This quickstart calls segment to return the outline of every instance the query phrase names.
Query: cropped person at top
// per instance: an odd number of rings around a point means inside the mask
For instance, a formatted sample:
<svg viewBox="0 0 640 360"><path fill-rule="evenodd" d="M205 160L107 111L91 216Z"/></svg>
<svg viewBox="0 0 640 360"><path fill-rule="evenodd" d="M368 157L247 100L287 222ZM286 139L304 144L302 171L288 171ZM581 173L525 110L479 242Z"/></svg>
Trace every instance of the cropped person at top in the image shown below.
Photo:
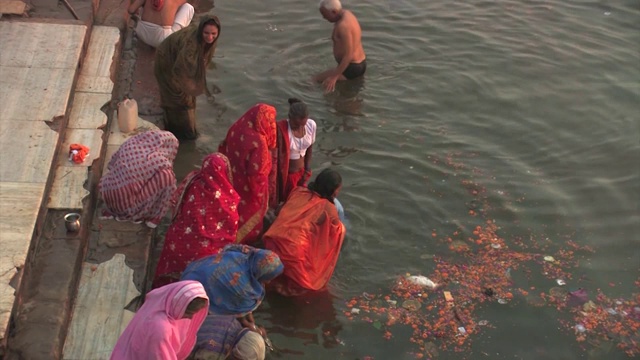
<svg viewBox="0 0 640 360"><path fill-rule="evenodd" d="M226 156L219 153L213 153L204 158L201 169L193 171L184 179L176 192L172 201L175 210L172 222L166 234L163 249L157 266L153 284L154 288L179 280L181 274L191 262L207 256L219 253L223 247L236 241L238 222L238 214L237 209L239 198L231 183L231 167Z"/></svg>
<svg viewBox="0 0 640 360"><path fill-rule="evenodd" d="M269 206L270 192L275 191L275 183L272 175L272 151L276 146L276 109L270 105L259 103L250 109L230 127L226 137L220 145L218 151L226 155L229 159L232 167L233 185L240 196L240 203L238 207L239 219L237 243L250 244L257 240L262 231L264 218Z"/></svg>
<svg viewBox="0 0 640 360"><path fill-rule="evenodd" d="M310 291L317 291L326 287L334 271L339 255L346 231L333 201L341 189L342 181L340 174L330 169L325 169L316 178L315 182L310 183L308 187L296 187L282 207L274 222L263 237L265 247L278 255L285 267L282 275L271 282L270 287L285 296L293 296L302 295Z"/></svg>
<svg viewBox="0 0 640 360"><path fill-rule="evenodd" d="M108 172L101 178L98 188L106 208L101 214L101 218L115 218L120 221L145 222L148 227L155 228L169 209L171 198L176 188L176 179L173 170L173 162L177 154L179 144L177 139L169 132L158 130L151 130L136 135L126 140L114 154L108 164Z"/></svg>
<svg viewBox="0 0 640 360"><path fill-rule="evenodd" d="M146 296L143 304L129 323L117 341L110 358L114 360L169 359L184 360L190 355L196 343L198 330L206 319L208 306L208 298L202 284L196 281L181 281L150 291Z"/></svg>
<svg viewBox="0 0 640 360"><path fill-rule="evenodd" d="M366 70L366 57L361 40L361 28L357 19L351 11L343 9L340 0L320 0L319 10L324 19L334 24L332 36L334 58L338 64L337 68L330 69L314 76L314 81L323 83L326 92L331 92L335 90L336 82L340 80L354 79L363 76Z"/></svg>
<svg viewBox="0 0 640 360"><path fill-rule="evenodd" d="M214 54L221 29L221 25L217 17L208 15L202 18L199 25L193 24L170 35L158 46L155 59L154 73L159 86L161 106L164 112L163 119L165 130L172 132L179 140L192 140L198 137L196 126L196 96L205 92L209 93L206 83L206 70Z"/></svg>
<svg viewBox="0 0 640 360"><path fill-rule="evenodd" d="M194 7L185 0L133 0L128 7L128 13L132 16L136 14L139 8L143 7L142 14L142 18L137 22L135 31L139 39L145 43L155 48L159 46L162 41L171 34L188 26L193 18L194 14Z"/></svg>
<svg viewBox="0 0 640 360"><path fill-rule="evenodd" d="M277 122L277 131L278 135L277 144L277 166L274 165L272 171L277 171L276 178L277 190L271 194L271 207L274 208L286 200L293 188L300 186L305 186L311 175L312 146L315 141L317 129L316 121L309 118L309 113L307 105L299 99L291 98L288 101L290 105L288 115L288 119L282 120Z"/></svg>
<svg viewBox="0 0 640 360"><path fill-rule="evenodd" d="M210 313L220 315L232 315L238 318L245 327L255 328L252 312L259 307L265 295L265 284L269 282L281 274L283 270L283 265L277 255L271 251L254 248L246 245L232 244L225 247L221 253L203 258L188 265L181 277L182 280L196 280L203 284L210 299L209 309Z"/></svg>
<svg viewBox="0 0 640 360"><path fill-rule="evenodd" d="M192 360L223 360L227 359L242 360L264 360L266 352L265 342L263 338L267 332L262 328L255 328L255 330L244 327L235 316L214 315L209 314L198 332L196 346L193 353Z"/></svg>

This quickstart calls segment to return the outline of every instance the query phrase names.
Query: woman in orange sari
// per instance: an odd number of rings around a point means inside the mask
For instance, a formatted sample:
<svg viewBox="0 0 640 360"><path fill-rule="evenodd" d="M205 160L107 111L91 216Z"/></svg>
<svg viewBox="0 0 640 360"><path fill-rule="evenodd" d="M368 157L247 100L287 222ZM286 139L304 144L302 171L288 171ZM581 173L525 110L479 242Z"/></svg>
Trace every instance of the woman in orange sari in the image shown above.
<svg viewBox="0 0 640 360"><path fill-rule="evenodd" d="M263 237L265 248L272 251L278 255L284 265L283 275L273 280L270 285L279 293L286 296L293 296L302 295L310 291L318 291L326 287L334 271L345 235L345 228L339 217L334 200L341 188L342 180L340 174L330 169L325 169L316 177L316 181L309 184L309 188L297 187L293 190L284 204L272 225Z"/></svg>
<svg viewBox="0 0 640 360"><path fill-rule="evenodd" d="M181 274L190 263L207 256L218 254L224 246L235 242L238 225L238 216L237 207L240 199L231 183L231 167L226 156L218 152L205 157L201 169L193 171L184 179L174 195L172 202L175 206L173 220L166 234L163 249L156 270L152 288L156 288L179 280Z"/></svg>
<svg viewBox="0 0 640 360"><path fill-rule="evenodd" d="M270 179L270 175L272 164L272 150L276 145L276 109L270 105L259 103L252 107L237 121L230 128L225 139L219 146L219 151L228 157L232 167L233 185L241 200L238 207L239 218L237 238L237 242L244 244L251 244L257 240L262 230L264 217L268 209L270 189L276 188Z"/></svg>

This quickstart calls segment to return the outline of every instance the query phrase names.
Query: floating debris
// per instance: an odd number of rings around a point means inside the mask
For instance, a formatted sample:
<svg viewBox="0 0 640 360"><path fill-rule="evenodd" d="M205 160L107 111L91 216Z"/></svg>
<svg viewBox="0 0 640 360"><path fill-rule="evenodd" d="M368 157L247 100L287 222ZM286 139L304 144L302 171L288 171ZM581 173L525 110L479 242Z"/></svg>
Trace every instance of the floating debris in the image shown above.
<svg viewBox="0 0 640 360"><path fill-rule="evenodd" d="M574 307L581 306L587 302L589 301L588 296L586 289L579 288L578 290L572 291L568 293L567 300L567 305L571 307Z"/></svg>
<svg viewBox="0 0 640 360"><path fill-rule="evenodd" d="M390 289L377 295L378 302L357 296L346 303L349 310L356 305L361 311L358 316L344 310L347 319L369 323L381 331L380 337L389 340L392 336L391 331L404 325L412 333L409 340L418 350L410 353L421 359L437 356L437 348L458 353L460 359L469 359L471 344L477 334L492 328L488 320L474 320L478 310L495 299L501 304L508 304L515 299L523 299L525 303L517 305L548 306L558 311L558 315L574 315L554 317L560 324L586 346L596 347L610 342L632 357L640 356L640 338L638 332L640 328L640 294L634 294L631 299L609 299L598 290L598 295L580 306L568 306L568 291L564 287L568 281L575 283L579 281L572 272L584 258L584 253L594 253L593 249L568 240L563 244L544 235L538 237L534 234L520 238L511 236L506 240L498 235L499 228L488 212L492 207L487 201L485 188L470 179L461 179L462 185L479 201L469 213L476 225L471 236L466 234L467 224L461 223L459 228L447 236L434 228L428 241L436 241L446 245L453 253L442 256L422 255L421 259L428 260L429 267L435 266L427 278L440 286L445 286L449 293L455 293L455 304L441 295L428 297L424 287L410 282L406 276L401 276L392 283ZM444 162L456 169L456 173L462 174L463 165L449 156ZM549 281L557 281L557 286L548 292L539 290ZM546 280L537 283L536 269ZM616 311L617 316L610 315L606 308ZM494 244L500 245L501 251L495 251ZM511 270L519 276L511 279ZM466 333L463 337L459 328L463 328ZM531 285L526 288L521 287L526 282ZM491 295L486 294L485 289L491 289ZM640 278L635 284L640 289ZM431 161L440 161L430 156ZM516 201L524 201L524 196Z"/></svg>
<svg viewBox="0 0 640 360"><path fill-rule="evenodd" d="M592 301L587 301L583 306L583 311L588 312L592 311L597 309L597 308L596 304Z"/></svg>
<svg viewBox="0 0 640 360"><path fill-rule="evenodd" d="M567 290L564 288L556 287L554 287L549 290L549 294L555 298L558 299L564 299L568 294L568 290Z"/></svg>
<svg viewBox="0 0 640 360"><path fill-rule="evenodd" d="M430 279L424 276L417 276L413 275L415 276L408 276L407 279L412 284L433 289L435 289L438 285Z"/></svg>
<svg viewBox="0 0 640 360"><path fill-rule="evenodd" d="M403 308L408 310L414 312L420 309L422 305L419 301L415 300L405 300L402 304L402 306Z"/></svg>
<svg viewBox="0 0 640 360"><path fill-rule="evenodd" d="M362 297L367 300L371 300L375 298L375 295L368 294L367 292L363 292Z"/></svg>
<svg viewBox="0 0 640 360"><path fill-rule="evenodd" d="M466 251L470 250L470 246L466 242L459 240L455 240L457 241L453 241L450 245L450 249L454 251Z"/></svg>

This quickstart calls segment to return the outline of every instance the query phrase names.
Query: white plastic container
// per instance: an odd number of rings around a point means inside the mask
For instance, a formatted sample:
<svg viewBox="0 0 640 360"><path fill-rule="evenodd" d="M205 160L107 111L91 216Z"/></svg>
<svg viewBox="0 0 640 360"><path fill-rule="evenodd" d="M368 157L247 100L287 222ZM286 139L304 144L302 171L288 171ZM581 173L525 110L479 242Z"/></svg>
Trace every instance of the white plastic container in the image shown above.
<svg viewBox="0 0 640 360"><path fill-rule="evenodd" d="M132 131L137 127L138 115L138 108L137 103L135 99L126 99L118 104L118 124L119 130L123 133L128 133Z"/></svg>
<svg viewBox="0 0 640 360"><path fill-rule="evenodd" d="M435 289L438 285L430 279L424 276L420 275L416 276L415 275L413 276L409 276L408 275L407 280L413 284L417 285L431 289Z"/></svg>

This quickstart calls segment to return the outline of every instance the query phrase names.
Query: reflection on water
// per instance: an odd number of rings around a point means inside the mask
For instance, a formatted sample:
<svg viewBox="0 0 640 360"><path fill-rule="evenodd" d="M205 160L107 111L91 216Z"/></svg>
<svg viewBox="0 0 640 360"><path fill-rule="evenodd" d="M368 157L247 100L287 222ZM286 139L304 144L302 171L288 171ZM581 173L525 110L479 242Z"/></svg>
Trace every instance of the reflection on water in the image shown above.
<svg viewBox="0 0 640 360"><path fill-rule="evenodd" d="M338 359L413 359L416 346L409 341L412 330L398 325L389 341L371 322L347 319L346 300L364 293L388 293L396 276L407 273L429 275L435 271L433 255L452 262L456 259L445 238L466 243L476 226L493 219L508 246L542 240L547 252L553 253L570 241L595 249L580 261L566 287L600 288L608 297L628 299L639 288L633 283L640 277L640 174L639 85L640 10L635 2L619 1L604 3L549 1L460 2L407 0L345 3L359 16L368 65L365 79L339 83L336 92L324 95L321 86L308 81L312 75L335 65L331 56L331 25L320 17L315 4L286 0L276 3L239 0L216 4L214 11L222 20L223 32L208 80L216 98L198 101L199 130L204 134L195 143L182 144L175 164L179 178L201 163L202 155L215 151L230 125L257 101L273 104L283 119L288 109L287 98L294 96L306 101L320 129L314 149L314 172L331 165L340 171L345 182L341 197L352 225L328 292L304 299L285 299L269 294L256 318L266 325L277 351L271 358ZM572 318L540 304L539 297L528 295L511 305L478 306L476 320L487 320L490 325L477 335L471 352L463 354L440 350L438 358L543 359L623 359L627 356L606 344L577 343L575 334L559 324ZM512 275L519 286L547 289L557 285L543 276L528 278L517 272Z"/></svg>

